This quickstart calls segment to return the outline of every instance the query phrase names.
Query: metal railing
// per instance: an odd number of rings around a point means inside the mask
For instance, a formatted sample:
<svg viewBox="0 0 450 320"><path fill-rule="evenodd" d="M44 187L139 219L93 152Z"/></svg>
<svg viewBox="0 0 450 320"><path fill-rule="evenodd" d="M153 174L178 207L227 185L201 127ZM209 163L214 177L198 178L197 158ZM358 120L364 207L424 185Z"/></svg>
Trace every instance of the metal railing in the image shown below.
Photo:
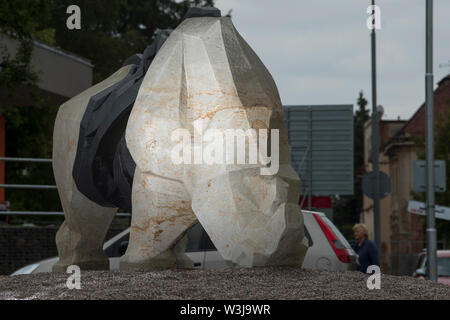
<svg viewBox="0 0 450 320"><path fill-rule="evenodd" d="M56 185L38 185L18 184L0 184L0 188L23 189L57 189ZM4 157L0 157L0 161L9 162L24 162L45 163L52 163L52 159L34 158L24 158Z"/></svg>
<svg viewBox="0 0 450 320"><path fill-rule="evenodd" d="M38 158L25 158L7 157L0 157L0 161L11 162L33 162L48 163L52 163L52 159Z"/></svg>
<svg viewBox="0 0 450 320"><path fill-rule="evenodd" d="M37 215L56 216L64 216L64 212L53 211L0 211L0 215ZM122 217L127 217L131 216L131 213L127 213L117 212L115 216Z"/></svg>
<svg viewBox="0 0 450 320"><path fill-rule="evenodd" d="M63 216L65 212L53 211L11 211L0 211L0 215L35 215L58 216ZM21 189L36 189L53 190L57 190L57 185L40 185L18 184L0 184L0 188ZM9 162L22 162L45 163L52 163L52 159L36 158L28 158L6 157L0 157L0 161ZM118 212L115 216L131 216L131 213L126 213Z"/></svg>
<svg viewBox="0 0 450 320"><path fill-rule="evenodd" d="M0 184L0 188L20 189L56 189L58 188L54 185L36 185L18 184Z"/></svg>

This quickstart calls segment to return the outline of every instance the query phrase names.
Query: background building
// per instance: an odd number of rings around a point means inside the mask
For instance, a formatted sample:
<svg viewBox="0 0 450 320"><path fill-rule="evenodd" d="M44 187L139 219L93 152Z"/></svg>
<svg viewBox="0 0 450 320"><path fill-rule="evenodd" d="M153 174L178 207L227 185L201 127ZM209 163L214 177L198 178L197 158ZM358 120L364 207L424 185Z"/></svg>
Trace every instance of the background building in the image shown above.
<svg viewBox="0 0 450 320"><path fill-rule="evenodd" d="M426 245L424 237L425 224L423 218L412 214L407 211L408 201L412 200L413 180L413 164L417 157L417 148L413 137L425 137L425 102L408 121L379 120L380 146L379 154L380 170L388 175L391 180L391 194L380 201L381 239L382 244L381 253L382 272L400 275L411 275L414 270L417 255ZM434 92L434 104L435 122L439 121L439 116L446 117L450 109L450 74L439 82L437 88ZM363 211L360 218L369 228L369 237L373 240L373 201L364 195L363 202ZM371 120L365 124L365 166L367 171L371 171ZM437 247L442 248L446 245L440 243Z"/></svg>

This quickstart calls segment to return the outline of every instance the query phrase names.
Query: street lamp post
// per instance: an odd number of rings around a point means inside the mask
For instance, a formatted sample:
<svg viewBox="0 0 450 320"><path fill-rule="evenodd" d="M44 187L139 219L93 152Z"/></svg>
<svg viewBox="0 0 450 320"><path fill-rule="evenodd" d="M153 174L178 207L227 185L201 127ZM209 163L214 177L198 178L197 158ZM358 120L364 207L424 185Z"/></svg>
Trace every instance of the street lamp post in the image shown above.
<svg viewBox="0 0 450 320"><path fill-rule="evenodd" d="M377 98L376 69L376 46L375 23L375 15L372 22L371 41L372 74L372 161L373 171L375 175L375 192L373 200L374 224L374 231L375 243L380 253L381 253L380 218L380 188L379 165L378 153L379 151L379 136L378 121ZM372 0L372 7L375 11L375 1Z"/></svg>

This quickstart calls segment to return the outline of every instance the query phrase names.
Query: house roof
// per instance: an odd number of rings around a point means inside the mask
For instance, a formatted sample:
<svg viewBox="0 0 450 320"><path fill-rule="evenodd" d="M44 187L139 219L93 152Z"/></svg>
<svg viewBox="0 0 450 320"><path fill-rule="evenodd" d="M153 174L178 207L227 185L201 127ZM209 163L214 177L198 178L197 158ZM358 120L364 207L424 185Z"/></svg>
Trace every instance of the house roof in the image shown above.
<svg viewBox="0 0 450 320"><path fill-rule="evenodd" d="M91 67L94 67L90 60L87 59L65 50L51 46L36 40L33 41L33 42L35 46L40 47L42 48L74 60Z"/></svg>
<svg viewBox="0 0 450 320"><path fill-rule="evenodd" d="M425 122L426 114L425 101L416 111L413 115L404 125L400 130L381 146L382 150L385 150L389 146L391 146L396 143L404 143L408 136L425 136ZM450 74L443 78L438 82L438 86L436 90L434 90L434 114L435 122L439 120L440 115L446 117L450 110Z"/></svg>

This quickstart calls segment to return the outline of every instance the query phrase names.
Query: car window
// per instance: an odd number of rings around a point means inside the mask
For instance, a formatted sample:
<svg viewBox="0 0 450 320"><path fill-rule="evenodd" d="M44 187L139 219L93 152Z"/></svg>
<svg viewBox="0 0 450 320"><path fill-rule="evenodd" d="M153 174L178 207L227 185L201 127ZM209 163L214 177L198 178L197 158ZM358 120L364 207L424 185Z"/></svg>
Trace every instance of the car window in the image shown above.
<svg viewBox="0 0 450 320"><path fill-rule="evenodd" d="M188 241L186 249L186 252L206 251L213 250L217 250L206 232L203 228L200 223L196 223L187 233ZM129 239L129 232L109 246L108 248L104 250L106 255L110 258L117 257L121 257L125 252L127 248Z"/></svg>
<svg viewBox="0 0 450 320"><path fill-rule="evenodd" d="M123 236L116 241L106 249L104 251L106 255L110 258L117 257L121 257L125 252L128 246L129 238L129 232Z"/></svg>
<svg viewBox="0 0 450 320"><path fill-rule="evenodd" d="M188 237L188 243L186 248L186 252L206 251L210 251L217 250L209 236L200 223L198 223L189 230L187 235Z"/></svg>
<svg viewBox="0 0 450 320"><path fill-rule="evenodd" d="M311 247L313 246L313 241L309 232L307 228L306 229L306 225L304 225L304 233L308 241L308 246Z"/></svg>
<svg viewBox="0 0 450 320"><path fill-rule="evenodd" d="M213 243L209 236L199 222L195 227L194 226L188 234L188 244L186 252L203 251L216 251L217 249ZM308 241L308 247L312 247L314 243L310 234L308 230L304 224L304 233Z"/></svg>
<svg viewBox="0 0 450 320"><path fill-rule="evenodd" d="M202 251L201 247L202 241L202 235L204 231L203 227L200 223L196 223L187 233L188 243L187 242L186 252L191 252Z"/></svg>
<svg viewBox="0 0 450 320"><path fill-rule="evenodd" d="M198 223L189 230L187 234L188 242L186 248L186 252L209 251L215 251L217 250L215 246L209 236L200 223ZM106 255L110 258L115 257L121 257L125 252L127 248L129 239L129 232L122 237L106 249L105 250ZM309 232L304 224L304 233L308 241L308 246L311 247L313 246L313 241Z"/></svg>
<svg viewBox="0 0 450 320"><path fill-rule="evenodd" d="M438 276L442 276L446 277L450 276L450 258L446 257L442 257L437 259L437 272Z"/></svg>
<svg viewBox="0 0 450 320"><path fill-rule="evenodd" d="M215 246L209 236L205 230L203 230L201 244L201 246L200 246L203 251L215 251L217 250Z"/></svg>

